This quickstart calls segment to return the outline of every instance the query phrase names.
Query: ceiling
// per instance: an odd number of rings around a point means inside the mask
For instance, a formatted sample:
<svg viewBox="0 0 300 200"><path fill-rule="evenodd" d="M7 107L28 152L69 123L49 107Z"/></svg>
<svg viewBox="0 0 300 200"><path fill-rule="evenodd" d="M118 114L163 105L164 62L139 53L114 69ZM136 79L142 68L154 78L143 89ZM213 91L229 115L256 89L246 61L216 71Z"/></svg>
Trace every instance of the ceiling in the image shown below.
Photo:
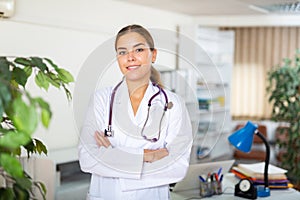
<svg viewBox="0 0 300 200"><path fill-rule="evenodd" d="M118 0L121 1L131 3L164 10L195 16L206 15L255 15L260 14L264 15L268 14L279 13L287 14L287 11L277 11L278 8L284 8L285 10L289 10L288 14L300 14L300 0ZM287 6L283 7L282 4L288 4Z"/></svg>

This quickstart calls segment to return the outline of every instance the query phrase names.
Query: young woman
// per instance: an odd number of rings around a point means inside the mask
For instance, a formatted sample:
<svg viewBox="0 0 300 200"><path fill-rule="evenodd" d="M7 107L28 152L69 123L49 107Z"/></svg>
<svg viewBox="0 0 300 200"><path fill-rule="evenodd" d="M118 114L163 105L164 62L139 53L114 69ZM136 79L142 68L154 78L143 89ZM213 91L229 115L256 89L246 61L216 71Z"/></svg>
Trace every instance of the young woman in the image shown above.
<svg viewBox="0 0 300 200"><path fill-rule="evenodd" d="M175 94L161 87L161 83L158 72L152 66L156 59L157 51L154 47L154 42L149 32L140 25L129 25L120 30L116 36L115 47L119 67L124 76L121 82L116 86L96 91L91 99L88 109L86 119L83 125L79 145L79 158L81 169L85 172L91 173L92 176L88 195L88 199L121 200L131 199L136 200L142 199L157 200L164 200L169 199L169 184L177 182L184 177L189 164L189 158L192 141L192 132L190 120L183 100Z"/></svg>

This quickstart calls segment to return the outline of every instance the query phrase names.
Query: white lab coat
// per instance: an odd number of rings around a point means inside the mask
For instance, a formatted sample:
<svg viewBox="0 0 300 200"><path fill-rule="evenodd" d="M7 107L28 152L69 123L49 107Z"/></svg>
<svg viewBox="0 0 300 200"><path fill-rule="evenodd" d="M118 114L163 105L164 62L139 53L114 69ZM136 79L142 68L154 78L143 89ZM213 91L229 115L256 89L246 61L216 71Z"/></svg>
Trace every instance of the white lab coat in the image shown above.
<svg viewBox="0 0 300 200"><path fill-rule="evenodd" d="M88 199L119 200L137 200L141 199L158 200L164 200L169 199L169 184L180 181L185 175L189 164L189 159L192 142L192 130L189 116L183 101L179 96L165 89L169 100L173 103L173 108L166 111L159 141L153 143L145 140L141 137L140 132L129 134L121 127L117 121L121 118L113 115L125 116L136 125L142 127L147 115L148 101L159 89L150 83L142 100L135 117L129 100L124 102L124 95L128 95L126 82L124 81L117 91L114 101L112 127L114 131L114 137L110 137L111 147L107 148L98 146L94 138L95 130L104 131L108 124L109 106L112 88L103 89L95 92L90 101L85 121L81 131L79 146L79 160L82 171L93 174L92 175L88 196ZM162 159L152 163L143 162L143 149L156 149L167 147L169 152L168 156ZM154 103L166 102L162 93L154 99Z"/></svg>

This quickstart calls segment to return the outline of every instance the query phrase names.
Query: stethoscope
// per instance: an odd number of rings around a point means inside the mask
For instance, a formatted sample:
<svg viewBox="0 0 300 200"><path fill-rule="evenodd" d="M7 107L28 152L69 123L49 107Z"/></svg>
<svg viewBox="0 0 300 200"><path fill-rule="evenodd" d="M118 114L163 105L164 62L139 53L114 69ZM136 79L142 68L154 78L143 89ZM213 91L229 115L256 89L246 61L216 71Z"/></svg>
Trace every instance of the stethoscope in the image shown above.
<svg viewBox="0 0 300 200"><path fill-rule="evenodd" d="M173 103L168 101L168 98L166 92L156 83L152 83L153 85L154 86L158 88L158 92L156 93L149 99L148 104L147 116L145 122L141 131L141 136L146 140L152 142L157 142L160 138L161 128L161 124L164 117L165 113L167 110L167 109L171 109L173 107ZM158 137L156 138L149 138L143 133L146 125L149 118L149 113L150 109L153 99L161 93L162 93L165 99L165 103L163 108L163 112L162 116L160 120L159 126L159 130ZM113 89L111 96L109 112L109 117L108 126L106 130L105 128L104 135L107 137L112 137L114 136L114 132L112 129L112 119L113 105L116 91L122 83L124 79L124 77Z"/></svg>

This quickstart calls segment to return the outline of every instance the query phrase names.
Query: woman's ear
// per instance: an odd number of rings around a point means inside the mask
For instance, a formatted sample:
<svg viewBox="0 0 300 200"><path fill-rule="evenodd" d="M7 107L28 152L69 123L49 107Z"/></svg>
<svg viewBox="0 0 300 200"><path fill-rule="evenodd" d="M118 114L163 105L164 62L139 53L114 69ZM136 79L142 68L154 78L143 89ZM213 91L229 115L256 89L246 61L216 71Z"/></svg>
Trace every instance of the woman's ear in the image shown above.
<svg viewBox="0 0 300 200"><path fill-rule="evenodd" d="M153 49L152 54L152 63L154 63L156 61L157 51L156 49Z"/></svg>

